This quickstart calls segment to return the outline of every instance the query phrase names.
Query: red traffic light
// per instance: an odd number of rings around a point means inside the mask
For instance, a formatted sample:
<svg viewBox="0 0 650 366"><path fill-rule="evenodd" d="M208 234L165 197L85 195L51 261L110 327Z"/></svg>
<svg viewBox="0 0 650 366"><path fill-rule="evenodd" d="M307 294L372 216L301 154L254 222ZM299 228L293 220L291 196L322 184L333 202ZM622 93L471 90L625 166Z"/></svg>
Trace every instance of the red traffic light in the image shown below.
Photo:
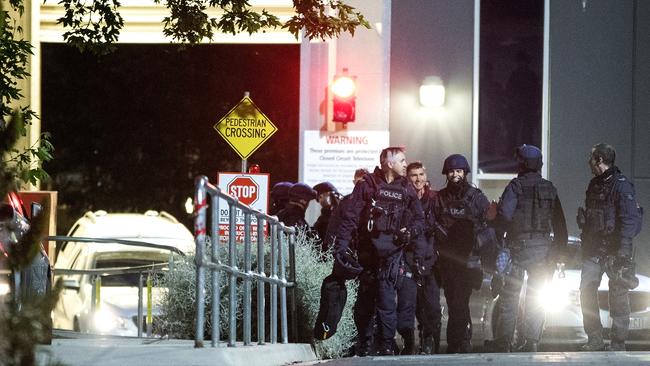
<svg viewBox="0 0 650 366"><path fill-rule="evenodd" d="M333 113L332 120L335 122L340 122L345 123L354 121L356 116L356 81L354 76L347 76L347 68L344 68L342 74L335 77L331 86L331 90L333 95Z"/></svg>

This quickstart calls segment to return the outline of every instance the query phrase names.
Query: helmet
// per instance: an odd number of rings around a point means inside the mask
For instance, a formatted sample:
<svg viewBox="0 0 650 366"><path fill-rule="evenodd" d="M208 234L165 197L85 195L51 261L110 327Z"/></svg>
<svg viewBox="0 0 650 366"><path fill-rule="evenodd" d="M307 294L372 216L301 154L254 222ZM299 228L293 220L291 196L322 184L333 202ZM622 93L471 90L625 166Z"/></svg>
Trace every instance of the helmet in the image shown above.
<svg viewBox="0 0 650 366"><path fill-rule="evenodd" d="M316 198L316 192L308 185L304 183L295 183L289 190L289 199L292 200L298 200L298 199L302 200L309 201Z"/></svg>
<svg viewBox="0 0 650 366"><path fill-rule="evenodd" d="M317 192L317 196L323 193L330 192L338 193L338 192L334 185L327 181L318 184L313 187L313 189Z"/></svg>
<svg viewBox="0 0 650 366"><path fill-rule="evenodd" d="M535 146L524 144L516 148L515 155L519 163L519 167L523 170L538 171L542 166L542 153L540 149Z"/></svg>
<svg viewBox="0 0 650 366"><path fill-rule="evenodd" d="M293 183L285 181L281 182L279 182L274 185L271 191L271 198L277 200L281 200L285 199L285 200L289 198L289 189L292 187Z"/></svg>
<svg viewBox="0 0 650 366"><path fill-rule="evenodd" d="M463 169L466 174L470 173L470 168L469 164L467 160L463 155L459 154L452 154L446 158L443 165L442 174L447 174L450 170L459 169Z"/></svg>
<svg viewBox="0 0 650 366"><path fill-rule="evenodd" d="M353 255L347 252L334 253L334 262L333 271L334 275L340 278L348 280L354 279L359 276L363 272L363 268L354 257Z"/></svg>

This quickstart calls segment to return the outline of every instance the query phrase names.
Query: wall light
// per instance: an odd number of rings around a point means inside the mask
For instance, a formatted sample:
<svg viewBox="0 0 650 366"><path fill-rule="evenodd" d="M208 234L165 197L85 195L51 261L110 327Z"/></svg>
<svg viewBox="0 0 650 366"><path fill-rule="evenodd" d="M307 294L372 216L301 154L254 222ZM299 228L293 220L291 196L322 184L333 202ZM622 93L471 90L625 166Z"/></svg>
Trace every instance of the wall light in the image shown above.
<svg viewBox="0 0 650 366"><path fill-rule="evenodd" d="M439 107L443 105L445 100L445 88L440 77L436 76L427 76L420 87L419 96L420 104L426 107Z"/></svg>

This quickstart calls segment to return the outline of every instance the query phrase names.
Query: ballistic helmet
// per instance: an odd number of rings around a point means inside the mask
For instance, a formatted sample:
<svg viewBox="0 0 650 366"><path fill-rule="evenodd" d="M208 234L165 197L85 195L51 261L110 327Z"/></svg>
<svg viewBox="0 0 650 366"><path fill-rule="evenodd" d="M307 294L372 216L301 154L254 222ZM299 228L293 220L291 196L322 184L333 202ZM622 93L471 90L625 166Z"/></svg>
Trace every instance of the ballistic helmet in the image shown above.
<svg viewBox="0 0 650 366"><path fill-rule="evenodd" d="M331 182L325 181L314 186L313 188L316 192L318 196L319 195L323 193L330 192L338 193L337 189L335 187Z"/></svg>
<svg viewBox="0 0 650 366"><path fill-rule="evenodd" d="M293 183L285 181L281 181L283 182L279 182L274 185L271 191L271 198L275 200L281 200L285 199L285 200L289 198L289 189L292 187Z"/></svg>
<svg viewBox="0 0 650 366"><path fill-rule="evenodd" d="M459 154L452 154L446 158L443 165L442 174L447 174L450 170L459 169L463 169L466 174L470 173L470 168L469 164L467 160L463 155Z"/></svg>
<svg viewBox="0 0 650 366"><path fill-rule="evenodd" d="M542 153L540 149L532 145L524 144L516 148L515 155L519 164L519 167L521 170L536 171L540 170L543 164L542 161Z"/></svg>
<svg viewBox="0 0 650 366"><path fill-rule="evenodd" d="M289 200L302 200L309 201L316 198L316 192L308 185L304 183L295 183L289 190Z"/></svg>

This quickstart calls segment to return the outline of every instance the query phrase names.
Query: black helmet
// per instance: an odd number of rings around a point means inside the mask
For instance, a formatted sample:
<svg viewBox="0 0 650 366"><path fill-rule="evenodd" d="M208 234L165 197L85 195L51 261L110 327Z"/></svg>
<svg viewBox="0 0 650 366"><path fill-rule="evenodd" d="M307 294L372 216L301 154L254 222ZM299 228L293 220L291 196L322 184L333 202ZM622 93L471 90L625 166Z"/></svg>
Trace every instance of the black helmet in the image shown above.
<svg viewBox="0 0 650 366"><path fill-rule="evenodd" d="M467 160L463 155L459 154L452 154L446 158L443 165L442 174L447 174L450 170L459 169L463 169L466 174L470 173L470 167Z"/></svg>
<svg viewBox="0 0 650 366"><path fill-rule="evenodd" d="M316 192L308 185L304 183L295 183L289 190L289 200L296 200L300 199L302 200L309 201L316 198Z"/></svg>
<svg viewBox="0 0 650 366"><path fill-rule="evenodd" d="M520 170L539 171L543 165L542 160L542 153L540 149L535 146L524 144L516 148L515 155L519 163Z"/></svg>
<svg viewBox="0 0 650 366"><path fill-rule="evenodd" d="M323 193L330 192L338 193L338 191L333 184L327 181L325 181L314 186L313 188L317 193L319 195Z"/></svg>
<svg viewBox="0 0 650 366"><path fill-rule="evenodd" d="M353 255L346 251L347 252L335 253L334 256L334 262L333 271L334 275L342 279L349 280L357 278L361 273L363 271L363 267L361 266Z"/></svg>
<svg viewBox="0 0 650 366"><path fill-rule="evenodd" d="M271 191L271 198L275 200L288 200L289 196L289 189L292 187L293 183L285 181L281 181L283 182L279 182L274 185Z"/></svg>

